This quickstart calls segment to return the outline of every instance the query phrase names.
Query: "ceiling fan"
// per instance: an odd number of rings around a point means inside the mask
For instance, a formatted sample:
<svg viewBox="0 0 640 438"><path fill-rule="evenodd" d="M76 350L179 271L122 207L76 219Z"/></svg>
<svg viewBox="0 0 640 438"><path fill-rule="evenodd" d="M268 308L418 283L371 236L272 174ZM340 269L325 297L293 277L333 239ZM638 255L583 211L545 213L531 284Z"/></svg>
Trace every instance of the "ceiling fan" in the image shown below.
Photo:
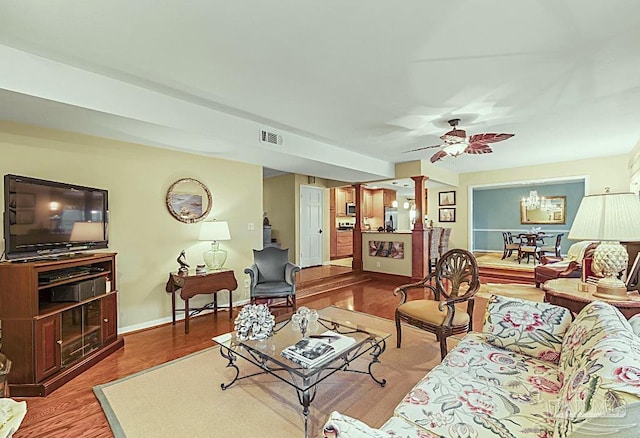
<svg viewBox="0 0 640 438"><path fill-rule="evenodd" d="M516 134L494 133L489 133L475 134L467 138L465 130L457 129L460 119L452 119L447 122L453 129L440 137L444 144L422 147L406 151L405 153L434 148L444 147L442 149L431 156L430 161L433 163L447 156L455 157L463 153L472 154L484 154L493 152L489 144L507 140Z"/></svg>

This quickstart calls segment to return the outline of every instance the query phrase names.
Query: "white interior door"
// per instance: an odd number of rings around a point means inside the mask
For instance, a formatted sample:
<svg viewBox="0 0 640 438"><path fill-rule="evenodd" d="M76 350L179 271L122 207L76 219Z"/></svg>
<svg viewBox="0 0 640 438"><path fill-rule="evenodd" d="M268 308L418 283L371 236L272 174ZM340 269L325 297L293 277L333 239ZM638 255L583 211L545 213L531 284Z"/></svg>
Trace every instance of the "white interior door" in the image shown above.
<svg viewBox="0 0 640 438"><path fill-rule="evenodd" d="M305 267L321 265L323 260L323 189L311 186L300 186L300 193L301 200L300 205L300 267Z"/></svg>

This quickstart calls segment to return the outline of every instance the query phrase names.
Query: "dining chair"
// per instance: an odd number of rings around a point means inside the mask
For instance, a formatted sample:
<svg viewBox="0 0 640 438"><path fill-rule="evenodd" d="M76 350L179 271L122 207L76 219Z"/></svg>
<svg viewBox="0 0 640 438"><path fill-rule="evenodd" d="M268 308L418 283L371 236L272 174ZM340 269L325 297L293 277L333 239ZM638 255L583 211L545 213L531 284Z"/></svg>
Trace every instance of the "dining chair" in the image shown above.
<svg viewBox="0 0 640 438"><path fill-rule="evenodd" d="M550 245L542 245L541 248L541 255L545 255L546 252L553 253L557 257L561 257L561 241L564 234L565 233L559 233L558 235L557 233L555 240L555 244L554 246Z"/></svg>
<svg viewBox="0 0 640 438"><path fill-rule="evenodd" d="M511 232L502 232L503 238L503 254L502 259L504 259L511 256L514 250L516 251L520 248L520 243L514 242Z"/></svg>
<svg viewBox="0 0 640 438"><path fill-rule="evenodd" d="M435 267L440 256L439 251L440 237L442 233L443 228L439 227L433 227L429 229L428 240L428 271L430 274Z"/></svg>
<svg viewBox="0 0 640 438"><path fill-rule="evenodd" d="M530 256L533 255L534 265L535 266L537 260L540 260L541 248L538 244L538 234L520 234L520 243L518 251L518 263L520 264L522 259L526 254L527 260L529 264Z"/></svg>
<svg viewBox="0 0 640 438"><path fill-rule="evenodd" d="M442 257L449 249L449 243L451 232L451 228L443 228L440 238L439 242L438 251L439 257Z"/></svg>
<svg viewBox="0 0 640 438"><path fill-rule="evenodd" d="M465 333L472 330L472 319L475 294L480 289L479 272L477 262L473 254L465 250L459 249L452 249L446 253L439 259L433 272L419 282L400 286L394 290L394 296L401 295L401 300L395 312L395 317L397 336L397 348L401 348L401 323L405 323L434 334L440 344L441 356L443 360L447 353L447 336ZM413 289L423 289L423 293L427 298L407 301L407 291ZM466 311L455 305L467 302Z"/></svg>

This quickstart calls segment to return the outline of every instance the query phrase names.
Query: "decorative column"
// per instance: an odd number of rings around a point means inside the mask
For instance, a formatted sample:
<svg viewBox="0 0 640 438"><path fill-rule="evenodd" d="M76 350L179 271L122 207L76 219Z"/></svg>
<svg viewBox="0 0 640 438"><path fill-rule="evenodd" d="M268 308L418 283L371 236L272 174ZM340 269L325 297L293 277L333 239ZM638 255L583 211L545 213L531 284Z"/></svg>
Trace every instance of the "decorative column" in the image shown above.
<svg viewBox="0 0 640 438"><path fill-rule="evenodd" d="M352 251L353 255L352 262L352 270L358 272L363 270L362 249L362 233L363 213L363 206L364 204L362 184L359 183L351 185L355 188L356 212L353 234L353 246Z"/></svg>
<svg viewBox="0 0 640 438"><path fill-rule="evenodd" d="M427 254L428 252L427 231L426 233L424 224L425 206L425 195L424 182L428 179L425 175L411 177L414 182L415 186L414 190L416 206L416 219L413 227L412 236L412 280L416 281L420 280L428 275L428 266L429 262Z"/></svg>

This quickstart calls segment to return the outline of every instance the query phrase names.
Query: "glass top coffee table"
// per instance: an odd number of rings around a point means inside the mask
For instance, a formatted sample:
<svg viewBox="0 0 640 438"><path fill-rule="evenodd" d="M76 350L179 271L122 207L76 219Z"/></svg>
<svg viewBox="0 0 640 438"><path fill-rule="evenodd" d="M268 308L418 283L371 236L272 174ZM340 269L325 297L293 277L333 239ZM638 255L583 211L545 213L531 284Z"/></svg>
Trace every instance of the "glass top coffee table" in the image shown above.
<svg viewBox="0 0 640 438"><path fill-rule="evenodd" d="M305 335L319 335L329 330L354 338L355 342L349 347L339 352L312 368L305 368L281 355L282 351L300 341L303 336L295 324L288 320L276 324L273 335L265 340L249 340L243 341L237 338L234 332L214 337L213 340L220 345L220 354L229 361L227 366L235 369L235 377L228 383L222 383L221 388L225 390L239 380L262 374L269 374L294 387L303 410L305 437L308 437L308 428L309 406L316 396L317 385L338 371L368 374L375 382L384 387L387 380L376 378L372 372L372 366L379 362L379 356L386 350L386 340L391 334L373 329L359 322L361 314L333 307L318 310L319 316L317 324L309 327ZM240 376L240 370L236 364L238 357L259 367L260 371L251 374ZM371 357L366 370L351 369L349 365L366 354Z"/></svg>

